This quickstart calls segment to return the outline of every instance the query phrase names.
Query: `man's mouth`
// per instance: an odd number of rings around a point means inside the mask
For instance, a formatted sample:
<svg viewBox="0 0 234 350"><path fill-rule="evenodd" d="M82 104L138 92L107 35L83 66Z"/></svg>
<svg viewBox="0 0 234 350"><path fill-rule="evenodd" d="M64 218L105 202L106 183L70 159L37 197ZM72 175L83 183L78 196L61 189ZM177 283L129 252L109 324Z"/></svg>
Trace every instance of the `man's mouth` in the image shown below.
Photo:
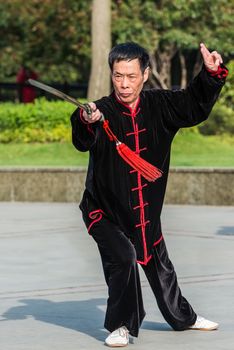
<svg viewBox="0 0 234 350"><path fill-rule="evenodd" d="M132 94L130 93L121 93L120 96L125 98L130 96Z"/></svg>

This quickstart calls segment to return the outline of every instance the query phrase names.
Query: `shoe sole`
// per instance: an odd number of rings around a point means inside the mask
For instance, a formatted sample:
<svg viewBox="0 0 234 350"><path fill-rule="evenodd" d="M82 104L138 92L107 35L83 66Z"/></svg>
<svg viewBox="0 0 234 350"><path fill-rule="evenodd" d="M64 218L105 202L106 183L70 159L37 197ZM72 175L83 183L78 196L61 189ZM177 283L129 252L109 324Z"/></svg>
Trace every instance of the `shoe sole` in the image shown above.
<svg viewBox="0 0 234 350"><path fill-rule="evenodd" d="M215 326L208 329L209 328L189 328L189 330L194 330L207 331L211 331L216 330L220 327L219 326Z"/></svg>
<svg viewBox="0 0 234 350"><path fill-rule="evenodd" d="M105 343L106 346L111 347L125 347L130 343L126 344L111 344L111 345L107 343Z"/></svg>

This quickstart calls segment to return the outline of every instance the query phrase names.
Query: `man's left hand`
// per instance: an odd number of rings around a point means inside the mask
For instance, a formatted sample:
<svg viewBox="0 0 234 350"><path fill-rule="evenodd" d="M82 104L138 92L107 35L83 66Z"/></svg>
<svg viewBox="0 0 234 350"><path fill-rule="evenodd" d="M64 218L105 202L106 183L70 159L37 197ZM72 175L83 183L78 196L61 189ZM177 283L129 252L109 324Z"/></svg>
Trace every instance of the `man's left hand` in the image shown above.
<svg viewBox="0 0 234 350"><path fill-rule="evenodd" d="M215 72L219 69L218 68L223 62L221 55L216 51L214 51L210 52L207 48L204 43L201 43L200 46L200 51L203 58L204 64L208 70Z"/></svg>

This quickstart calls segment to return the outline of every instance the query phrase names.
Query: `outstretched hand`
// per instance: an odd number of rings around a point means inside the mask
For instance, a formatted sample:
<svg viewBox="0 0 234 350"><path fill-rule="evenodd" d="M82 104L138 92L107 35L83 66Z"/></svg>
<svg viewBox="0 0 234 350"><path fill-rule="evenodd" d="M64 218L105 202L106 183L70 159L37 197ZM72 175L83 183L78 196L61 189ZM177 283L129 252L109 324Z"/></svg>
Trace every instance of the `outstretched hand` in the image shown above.
<svg viewBox="0 0 234 350"><path fill-rule="evenodd" d="M96 104L94 102L90 102L89 104L92 110L92 114L90 115L88 115L86 111L83 111L83 116L86 122L89 123L94 123L100 120L101 120L102 116L102 115L99 109L97 109Z"/></svg>
<svg viewBox="0 0 234 350"><path fill-rule="evenodd" d="M223 63L223 61L221 55L216 51L214 51L210 52L207 48L204 43L201 43L200 46L200 51L203 58L204 64L206 67L206 68L215 72L218 70L219 65Z"/></svg>

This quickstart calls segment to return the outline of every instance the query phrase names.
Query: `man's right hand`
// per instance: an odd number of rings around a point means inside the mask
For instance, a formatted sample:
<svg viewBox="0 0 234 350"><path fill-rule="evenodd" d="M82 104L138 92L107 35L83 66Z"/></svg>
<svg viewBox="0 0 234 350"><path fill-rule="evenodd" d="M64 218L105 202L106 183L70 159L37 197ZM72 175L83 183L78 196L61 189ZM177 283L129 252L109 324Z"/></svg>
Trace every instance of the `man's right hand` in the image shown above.
<svg viewBox="0 0 234 350"><path fill-rule="evenodd" d="M97 109L96 104L92 102L90 102L89 105L90 106L92 110L92 114L90 115L88 115L86 111L83 111L83 116L84 120L88 123L94 123L100 120L102 116L102 115L99 109Z"/></svg>

